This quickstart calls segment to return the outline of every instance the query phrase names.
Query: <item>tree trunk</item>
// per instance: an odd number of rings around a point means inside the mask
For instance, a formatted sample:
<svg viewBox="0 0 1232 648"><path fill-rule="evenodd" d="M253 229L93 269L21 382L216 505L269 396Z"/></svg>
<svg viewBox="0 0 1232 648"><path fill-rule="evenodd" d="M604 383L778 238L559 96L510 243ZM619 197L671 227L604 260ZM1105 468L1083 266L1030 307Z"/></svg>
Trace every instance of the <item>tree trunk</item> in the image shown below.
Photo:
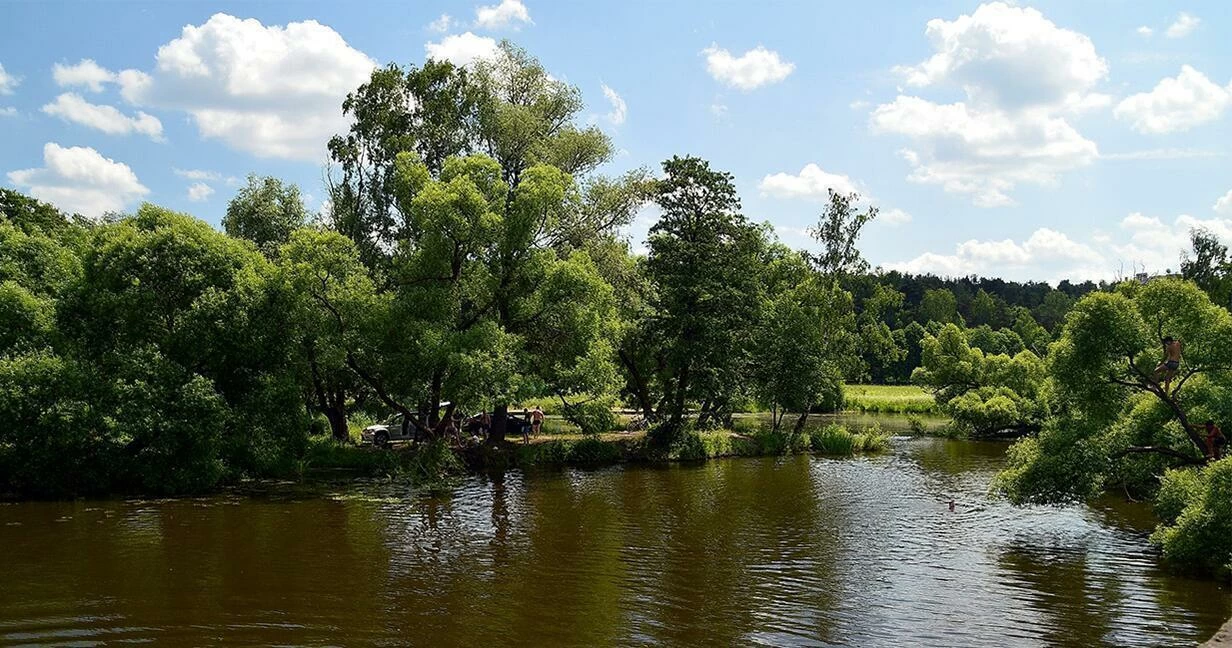
<svg viewBox="0 0 1232 648"><path fill-rule="evenodd" d="M507 428L508 414L508 404L500 404L495 406L491 419L491 425L488 434L487 444L494 446L499 445L505 441Z"/></svg>
<svg viewBox="0 0 1232 648"><path fill-rule="evenodd" d="M804 411L799 416L793 428L793 435L798 435L803 432L806 423L809 416L808 408L806 407Z"/></svg>
<svg viewBox="0 0 1232 648"><path fill-rule="evenodd" d="M645 420L649 422L654 416L654 408L646 381L631 358L626 352L622 350L617 354L626 368L633 383L633 390L634 394L637 399Z"/></svg>

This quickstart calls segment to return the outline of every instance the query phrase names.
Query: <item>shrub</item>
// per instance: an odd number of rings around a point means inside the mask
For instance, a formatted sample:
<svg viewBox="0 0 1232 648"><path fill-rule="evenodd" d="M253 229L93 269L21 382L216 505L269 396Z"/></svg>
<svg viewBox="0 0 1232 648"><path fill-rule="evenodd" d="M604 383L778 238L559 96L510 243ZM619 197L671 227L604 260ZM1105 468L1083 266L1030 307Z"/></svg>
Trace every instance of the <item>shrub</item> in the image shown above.
<svg viewBox="0 0 1232 648"><path fill-rule="evenodd" d="M1172 470L1161 488L1160 498L1163 503L1163 513L1171 515L1182 501L1186 503L1173 522L1161 524L1150 539L1162 548L1164 558L1185 570L1226 575L1232 571L1232 457L1210 464L1192 476L1176 476Z"/></svg>

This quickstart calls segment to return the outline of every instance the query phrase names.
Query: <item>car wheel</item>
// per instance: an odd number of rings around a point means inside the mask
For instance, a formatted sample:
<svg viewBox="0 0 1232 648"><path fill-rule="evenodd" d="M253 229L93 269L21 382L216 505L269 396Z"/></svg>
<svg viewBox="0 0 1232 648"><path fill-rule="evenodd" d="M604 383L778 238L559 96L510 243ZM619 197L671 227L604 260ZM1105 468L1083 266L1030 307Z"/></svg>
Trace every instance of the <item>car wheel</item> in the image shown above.
<svg viewBox="0 0 1232 648"><path fill-rule="evenodd" d="M374 438L374 444L378 447L388 447L389 443L389 435L385 432L378 432Z"/></svg>

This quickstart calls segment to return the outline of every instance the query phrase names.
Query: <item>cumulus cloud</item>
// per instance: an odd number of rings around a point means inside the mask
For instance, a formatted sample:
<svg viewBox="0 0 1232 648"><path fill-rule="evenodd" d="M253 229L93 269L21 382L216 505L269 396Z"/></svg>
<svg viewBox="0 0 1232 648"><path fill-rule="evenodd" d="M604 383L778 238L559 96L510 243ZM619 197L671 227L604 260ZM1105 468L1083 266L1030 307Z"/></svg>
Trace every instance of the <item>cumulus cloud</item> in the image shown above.
<svg viewBox="0 0 1232 648"><path fill-rule="evenodd" d="M441 33L448 32L453 23L453 18L448 14L443 13L435 20L428 25L429 30Z"/></svg>
<svg viewBox="0 0 1232 648"><path fill-rule="evenodd" d="M12 94L17 86L20 82L20 78L13 75L7 72L2 64L0 64L0 95L8 95Z"/></svg>
<svg viewBox="0 0 1232 648"><path fill-rule="evenodd" d="M891 225L897 225L909 223L914 219L911 214L899 208L884 209L879 213L878 220Z"/></svg>
<svg viewBox="0 0 1232 648"><path fill-rule="evenodd" d="M976 206L993 207L1014 204L1010 192L1020 183L1050 186L1057 182L1062 172L1090 164L1099 154L1095 143L1085 138L1063 118L1039 111L1017 114L999 110L979 110L962 102L940 105L915 97L899 96L893 103L880 105L869 118L873 132L904 135L913 140L913 147L899 152L913 169L907 178L912 182L941 185L946 192L970 195Z"/></svg>
<svg viewBox="0 0 1232 648"><path fill-rule="evenodd" d="M66 121L86 126L113 135L126 135L134 133L145 135L155 141L163 141L163 128L161 122L155 117L139 110L135 116L128 116L113 106L93 104L76 93L65 93L58 96L56 100L43 106L41 110L46 114L58 117Z"/></svg>
<svg viewBox="0 0 1232 648"><path fill-rule="evenodd" d="M91 147L63 147L51 141L43 149L44 167L12 171L7 174L9 181L34 197L49 202L66 211L79 213L88 217L97 218L110 211L120 211L149 192L129 166L104 157Z"/></svg>
<svg viewBox="0 0 1232 648"><path fill-rule="evenodd" d="M0 107L0 117L15 117L18 113L16 107Z"/></svg>
<svg viewBox="0 0 1232 648"><path fill-rule="evenodd" d="M973 239L958 244L953 254L924 253L906 262L885 264L887 269L917 274L930 273L945 276L964 276L973 274L1020 275L1025 272L1038 278L1041 273L1056 273L1058 269L1098 268L1106 259L1089 245L1074 241L1065 234L1048 228L1039 228L1026 240L1020 243L1011 239L982 241Z"/></svg>
<svg viewBox="0 0 1232 648"><path fill-rule="evenodd" d="M1213 207L1213 210L1220 213L1232 214L1232 190L1230 190L1216 201Z"/></svg>
<svg viewBox="0 0 1232 648"><path fill-rule="evenodd" d="M1054 105L1077 101L1108 74L1108 64L1097 52L1091 40L1084 34L1059 27L1037 10L996 2L982 5L971 15L963 15L952 21L933 19L926 24L926 35L936 53L918 65L897 68L910 85L920 87L948 84L960 85L973 100L1011 108L1044 105Z"/></svg>
<svg viewBox="0 0 1232 648"><path fill-rule="evenodd" d="M994 1L954 20L934 19L927 22L926 33L935 54L917 65L895 68L911 87L960 87L967 99L943 105L917 96L899 95L894 101L878 106L870 116L870 128L876 133L902 135L913 142L899 153L912 169L908 180L941 186L945 191L969 195L976 205L990 207L1012 204L1011 191L1020 184L1052 185L1064 172L1089 164L1098 157L1097 145L1080 134L1066 119L1072 114L1107 107L1112 99L1094 89L1107 78L1108 66L1086 35L1056 25L1037 10Z"/></svg>
<svg viewBox="0 0 1232 648"><path fill-rule="evenodd" d="M430 42L424 45L428 58L443 61L449 61L460 66L465 66L482 59L490 59L496 56L500 50L496 41L491 38L478 36L470 32L466 33L447 36L438 43Z"/></svg>
<svg viewBox="0 0 1232 648"><path fill-rule="evenodd" d="M1145 38L1148 38L1152 36L1154 31L1151 27L1147 26L1139 26L1136 30L1137 34Z"/></svg>
<svg viewBox="0 0 1232 648"><path fill-rule="evenodd" d="M623 98L614 90L605 84L601 84L603 94L610 104L612 109L607 115L607 119L614 125L618 126L624 123L627 115L627 105Z"/></svg>
<svg viewBox="0 0 1232 648"><path fill-rule="evenodd" d="M1163 78L1151 92L1134 94L1121 101L1114 110L1114 114L1118 119L1129 122L1133 129L1143 133L1156 134L1184 131L1196 126L1218 119L1232 102L1232 86L1225 88L1213 82L1202 73L1188 65L1183 65L1179 74L1173 78Z"/></svg>
<svg viewBox="0 0 1232 648"><path fill-rule="evenodd" d="M795 68L794 63L784 61L777 52L758 46L737 57L726 50L713 44L701 52L706 56L707 71L714 79L725 85L747 91L763 86L780 82L787 78Z"/></svg>
<svg viewBox="0 0 1232 648"><path fill-rule="evenodd" d="M1183 213L1169 222L1159 217L1133 212L1124 217L1114 231L1092 233L1088 242L1077 241L1064 233L1047 228L1037 229L1026 241L973 239L959 244L951 254L926 252L906 262L883 264L886 268L905 272L960 276L976 274L1009 278L1045 280L1114 280L1138 271L1161 273L1178 268L1182 254L1190 248L1190 231L1200 228L1210 232L1225 243L1232 243L1232 218L1200 219Z"/></svg>
<svg viewBox="0 0 1232 648"><path fill-rule="evenodd" d="M104 89L104 84L115 82L117 78L117 74L101 66L91 59L83 59L74 65L54 64L53 69L53 78L57 84L62 87L82 86L95 93L100 92Z"/></svg>
<svg viewBox="0 0 1232 648"><path fill-rule="evenodd" d="M351 47L335 30L312 20L267 26L254 19L243 20L220 12L201 25L185 25L179 37L159 47L153 71L124 70L115 77L126 100L138 105L184 110L189 114L203 137L221 140L232 147L262 157L320 160L329 137L346 129L346 122L339 107L346 94L367 80L375 64L367 55Z"/></svg>
<svg viewBox="0 0 1232 648"><path fill-rule="evenodd" d="M859 193L854 181L846 175L827 172L814 163L808 163L798 174L778 173L764 176L758 186L762 195L785 199L800 198L822 201L828 199L828 189L842 194Z"/></svg>
<svg viewBox="0 0 1232 648"><path fill-rule="evenodd" d="M188 200L195 202L205 201L214 193L214 189L210 186L202 182L198 182L191 185L187 188L187 196Z"/></svg>
<svg viewBox="0 0 1232 648"><path fill-rule="evenodd" d="M523 24L533 24L526 6L519 0L502 0L499 4L490 6L481 6L476 9L476 26L485 29L518 28Z"/></svg>
<svg viewBox="0 0 1232 648"><path fill-rule="evenodd" d="M1181 12L1173 23L1166 30L1165 35L1169 38L1182 38L1190 34L1201 24L1201 19L1185 12Z"/></svg>

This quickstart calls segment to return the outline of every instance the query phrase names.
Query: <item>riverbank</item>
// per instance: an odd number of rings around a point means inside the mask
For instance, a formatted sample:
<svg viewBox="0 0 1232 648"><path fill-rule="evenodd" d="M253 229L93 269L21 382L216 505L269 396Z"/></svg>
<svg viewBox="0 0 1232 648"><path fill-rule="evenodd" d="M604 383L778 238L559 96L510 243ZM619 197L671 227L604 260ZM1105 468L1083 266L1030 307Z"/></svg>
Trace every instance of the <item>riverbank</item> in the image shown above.
<svg viewBox="0 0 1232 648"><path fill-rule="evenodd" d="M1232 618L1229 619L1211 638L1199 646L1199 648L1232 648Z"/></svg>
<svg viewBox="0 0 1232 648"><path fill-rule="evenodd" d="M304 457L294 468L294 474L279 476L307 480L370 477L404 478L417 485L433 486L466 472L502 468L596 466L625 463L693 462L725 457L777 456L808 453L831 456L843 456L879 452L889 447L888 436L875 426L854 433L842 425L828 423L807 428L798 434L757 426L689 433L678 443L667 449L659 448L648 442L645 432L615 432L596 435L556 434L533 437L526 441L514 437L497 447L478 444L449 449L444 443L405 446L387 449L338 443L327 437L313 438Z"/></svg>

